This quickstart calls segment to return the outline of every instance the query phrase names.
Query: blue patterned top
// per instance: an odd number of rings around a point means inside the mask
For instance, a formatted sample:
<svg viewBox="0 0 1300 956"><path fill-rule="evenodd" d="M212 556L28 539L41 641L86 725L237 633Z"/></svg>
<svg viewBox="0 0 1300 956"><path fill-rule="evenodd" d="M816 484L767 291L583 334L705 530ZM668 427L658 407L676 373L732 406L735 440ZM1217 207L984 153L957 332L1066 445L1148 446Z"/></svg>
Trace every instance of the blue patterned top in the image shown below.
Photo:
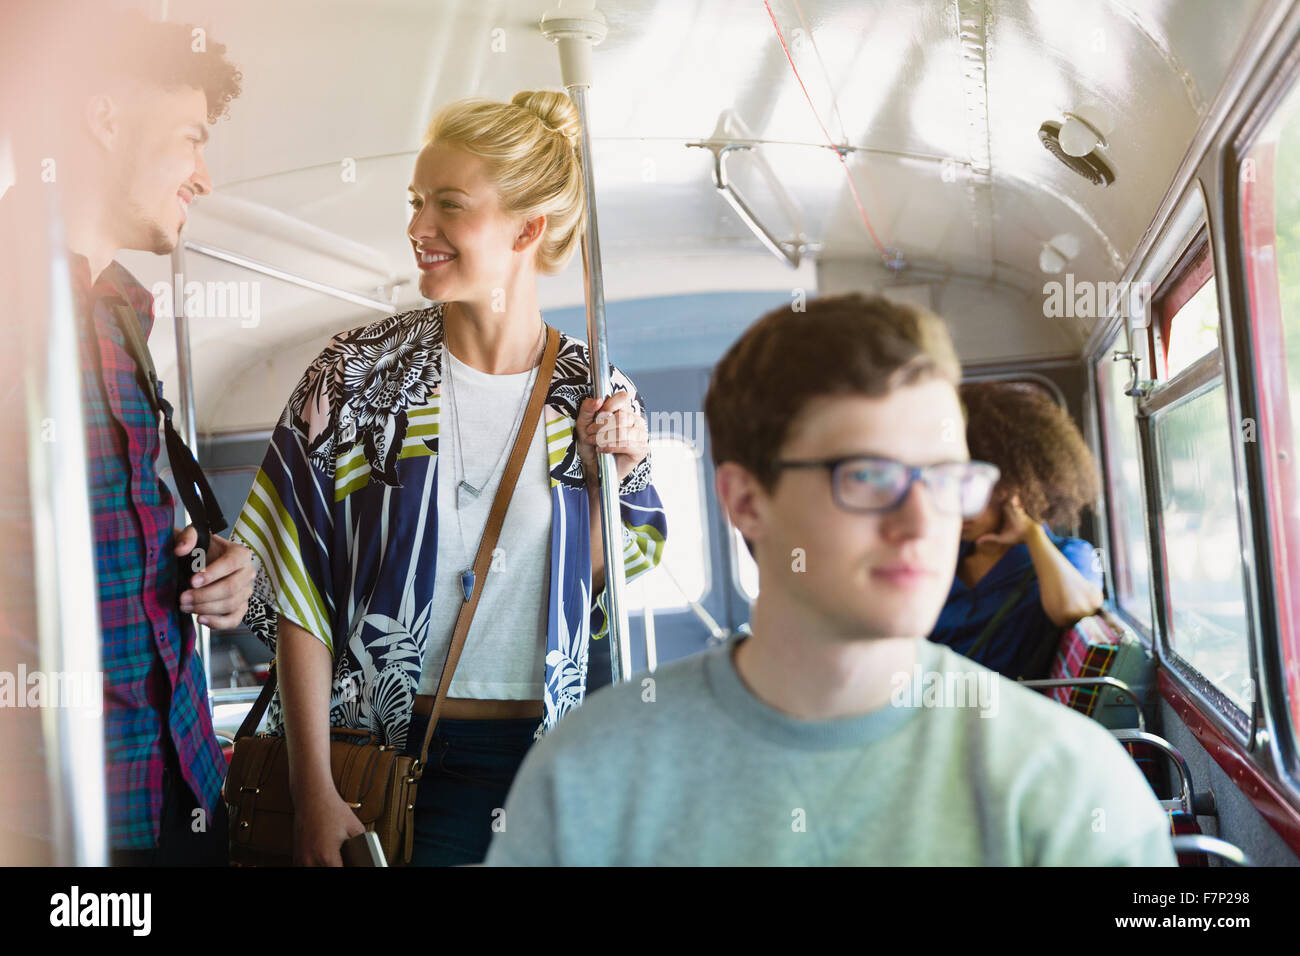
<svg viewBox="0 0 1300 956"><path fill-rule="evenodd" d="M278 613L321 639L331 650L340 641L330 699L330 725L371 731L382 743L404 747L427 642L437 562L437 470L443 309L437 305L384 319L336 336L306 371L285 408L232 536L252 550L258 575L245 623L274 649ZM552 513L543 718L538 737L582 701L586 688L589 641L606 635L605 594L592 595L589 498L573 433L578 407L591 394L586 344L563 334L543 413L548 455ZM667 526L661 499L652 484L649 454L619 483L625 571L629 580L653 568L662 558ZM645 418L645 406L629 378L611 366L613 390L630 392L635 412ZM284 733L278 690L268 709L268 731Z"/></svg>

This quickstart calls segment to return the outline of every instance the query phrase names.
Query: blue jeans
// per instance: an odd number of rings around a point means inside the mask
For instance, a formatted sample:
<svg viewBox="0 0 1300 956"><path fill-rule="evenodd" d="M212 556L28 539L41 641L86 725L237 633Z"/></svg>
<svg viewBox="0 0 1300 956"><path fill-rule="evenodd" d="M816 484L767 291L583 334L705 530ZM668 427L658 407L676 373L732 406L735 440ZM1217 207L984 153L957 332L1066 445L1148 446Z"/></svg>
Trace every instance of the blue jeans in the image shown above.
<svg viewBox="0 0 1300 956"><path fill-rule="evenodd" d="M531 745L540 718L497 720L452 720L440 719L429 748L428 763L417 790L412 866L444 866L480 863L485 858L495 820L498 831L504 823L504 802L519 766ZM418 729L413 721L412 730L423 734L424 724L420 719Z"/></svg>

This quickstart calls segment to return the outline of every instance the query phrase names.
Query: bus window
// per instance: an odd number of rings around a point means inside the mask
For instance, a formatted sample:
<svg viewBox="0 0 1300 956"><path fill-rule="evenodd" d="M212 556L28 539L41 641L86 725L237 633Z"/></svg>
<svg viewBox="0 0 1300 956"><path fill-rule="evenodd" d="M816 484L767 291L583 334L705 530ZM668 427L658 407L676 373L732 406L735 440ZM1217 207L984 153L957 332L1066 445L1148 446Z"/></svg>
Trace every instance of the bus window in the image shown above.
<svg viewBox="0 0 1300 956"><path fill-rule="evenodd" d="M733 567L735 571L735 584L751 603L757 598L759 592L758 573L756 562L746 546L739 530L729 524L732 533Z"/></svg>
<svg viewBox="0 0 1300 956"><path fill-rule="evenodd" d="M680 437L656 434L649 441L655 488L659 493L671 526L660 565L644 575L628 589L627 604L629 611L641 611L648 605L654 613L688 608L688 601L701 601L708 589L708 555L704 513L702 457L695 447Z"/></svg>
<svg viewBox="0 0 1300 956"><path fill-rule="evenodd" d="M1252 691L1242 562L1227 400L1221 374L1212 384L1172 403L1154 416L1161 539L1170 648L1243 710L1249 713Z"/></svg>
<svg viewBox="0 0 1300 956"><path fill-rule="evenodd" d="M1256 442L1262 463L1269 520L1277 623L1282 645L1284 684L1293 736L1300 734L1300 567L1300 484L1296 469L1296 454L1300 444L1300 89L1293 89L1265 121L1239 164L1239 182L1250 309L1250 333L1257 379L1260 421L1242 423L1252 429L1243 439Z"/></svg>
<svg viewBox="0 0 1300 956"><path fill-rule="evenodd" d="M1173 377L1192 364L1198 358L1218 347L1219 316L1216 283L1211 273L1192 296L1171 318L1166 356L1167 375Z"/></svg>
<svg viewBox="0 0 1300 956"><path fill-rule="evenodd" d="M1107 582L1115 604L1150 634L1152 628L1148 551L1143 513L1144 496L1139 443L1134 410L1134 399L1124 393L1131 378L1129 363L1115 360L1116 353L1124 350L1123 338L1117 338L1116 343L1103 355L1098 368L1098 392L1101 408L1105 464L1106 496L1110 539L1109 556L1111 580Z"/></svg>
<svg viewBox="0 0 1300 956"><path fill-rule="evenodd" d="M1152 304L1156 319L1151 328L1150 346L1153 357L1156 378L1161 381L1175 377L1202 357L1218 349L1219 308L1207 230L1203 227L1172 270L1170 276L1157 291Z"/></svg>

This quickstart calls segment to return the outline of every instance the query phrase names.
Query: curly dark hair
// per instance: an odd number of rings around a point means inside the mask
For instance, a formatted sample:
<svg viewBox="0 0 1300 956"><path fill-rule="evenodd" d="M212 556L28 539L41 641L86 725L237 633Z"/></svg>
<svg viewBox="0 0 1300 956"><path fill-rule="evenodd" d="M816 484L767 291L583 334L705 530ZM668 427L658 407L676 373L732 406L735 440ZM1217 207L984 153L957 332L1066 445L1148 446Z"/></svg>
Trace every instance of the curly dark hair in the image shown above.
<svg viewBox="0 0 1300 956"><path fill-rule="evenodd" d="M15 99L40 89L49 106L64 110L78 108L80 97L104 91L106 85L126 79L167 90L190 88L204 91L209 124L227 113L230 105L241 93L242 74L226 57L226 46L209 37L206 28L195 24L151 21L138 11L106 0L7 0L6 17L16 36L4 37L3 54L7 62L0 64L6 86L3 97Z"/></svg>
<svg viewBox="0 0 1300 956"><path fill-rule="evenodd" d="M119 75L164 89L190 88L201 89L206 96L208 123L214 123L228 112L229 104L241 94L242 74L225 57L226 45L210 39L205 28L194 24L150 21L138 15L126 14L114 23L113 43L102 46L102 62L106 75Z"/></svg>
<svg viewBox="0 0 1300 956"><path fill-rule="evenodd" d="M998 505L1017 493L1027 515L1056 529L1075 525L1083 508L1094 504L1101 488L1097 462L1072 418L1041 387L1029 383L982 382L963 384L958 391L967 414L967 441L972 458L995 464L1003 473L993 495Z"/></svg>

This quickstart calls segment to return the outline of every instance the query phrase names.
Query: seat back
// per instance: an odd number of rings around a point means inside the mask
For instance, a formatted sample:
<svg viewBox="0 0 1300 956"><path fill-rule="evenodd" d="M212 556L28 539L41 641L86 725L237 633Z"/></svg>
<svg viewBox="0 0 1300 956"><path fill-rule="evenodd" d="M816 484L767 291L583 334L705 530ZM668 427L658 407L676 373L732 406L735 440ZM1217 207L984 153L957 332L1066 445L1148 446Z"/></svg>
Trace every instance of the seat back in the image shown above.
<svg viewBox="0 0 1300 956"><path fill-rule="evenodd" d="M1104 608L1098 613L1081 620L1065 632L1048 675L1052 680L1085 677L1111 677L1128 685L1139 698L1135 702L1129 695L1115 687L1062 687L1050 691L1056 700L1093 718L1109 729L1122 729L1134 726L1134 708L1145 700L1154 678L1154 662L1134 632Z"/></svg>
<svg viewBox="0 0 1300 956"><path fill-rule="evenodd" d="M1137 696L1137 701L1116 687L1059 687L1047 691L1059 702L1095 719L1111 730L1131 728L1135 724L1134 709L1147 699L1154 680L1154 661L1134 632L1115 616L1104 609L1098 613L1083 619L1064 633L1049 675L1052 680L1088 677L1111 677L1129 686ZM1167 759L1147 742L1124 742L1124 746L1158 796L1170 789L1165 766ZM1202 831L1195 816L1179 810L1168 808L1171 835L1198 834ZM1208 866L1205 855L1198 853L1178 853L1179 866Z"/></svg>

